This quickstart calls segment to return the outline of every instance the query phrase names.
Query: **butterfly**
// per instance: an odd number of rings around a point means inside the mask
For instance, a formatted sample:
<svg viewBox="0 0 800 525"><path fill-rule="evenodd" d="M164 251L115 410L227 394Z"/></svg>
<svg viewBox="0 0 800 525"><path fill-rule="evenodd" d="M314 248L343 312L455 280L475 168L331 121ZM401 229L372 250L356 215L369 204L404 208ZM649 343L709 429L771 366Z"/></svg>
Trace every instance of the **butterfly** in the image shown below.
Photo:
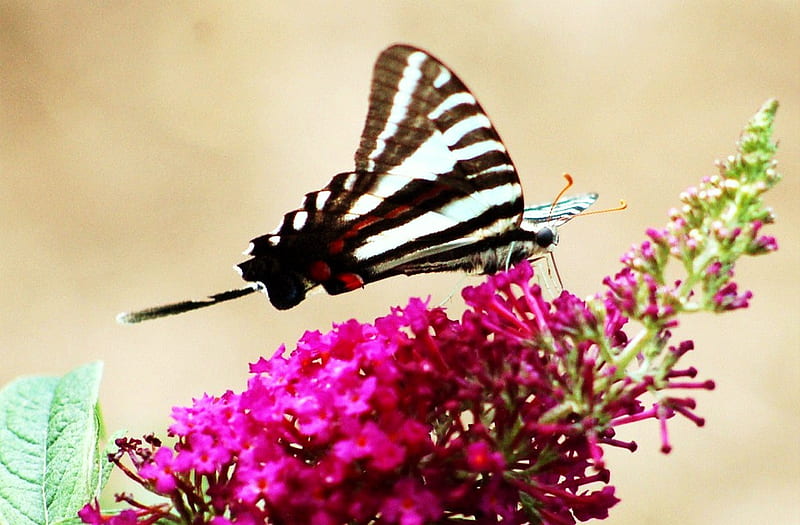
<svg viewBox="0 0 800 525"><path fill-rule="evenodd" d="M558 242L558 227L596 202L597 194L587 193L525 208L519 177L505 146L479 103L461 80L447 66L422 49L400 44L388 48L379 55L374 67L367 118L355 158L355 170L335 175L324 189L306 194L299 208L287 213L275 231L253 239L244 255L251 257L235 267L250 285L197 300L185 301L118 315L119 322L137 322L196 309L263 290L274 307L284 311L301 303L310 291L320 287L333 296L391 276L448 271L490 274L523 260L544 257Z"/></svg>

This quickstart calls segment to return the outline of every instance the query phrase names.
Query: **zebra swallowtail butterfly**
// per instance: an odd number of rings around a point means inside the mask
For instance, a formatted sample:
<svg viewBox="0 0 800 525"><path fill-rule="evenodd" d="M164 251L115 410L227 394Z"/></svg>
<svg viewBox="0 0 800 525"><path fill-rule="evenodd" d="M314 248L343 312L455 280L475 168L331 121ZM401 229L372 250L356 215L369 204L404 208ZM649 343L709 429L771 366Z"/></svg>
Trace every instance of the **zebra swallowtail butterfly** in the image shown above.
<svg viewBox="0 0 800 525"><path fill-rule="evenodd" d="M117 316L121 322L135 322L175 314L233 299L259 290L265 292L276 309L285 310L298 305L313 288L321 287L334 296L391 276L457 270L475 273L491 273L523 259L545 256L558 242L558 227L593 204L598 194L588 193L524 209L520 180L504 145L479 103L459 78L440 61L421 49L405 45L394 45L382 52L375 63L366 122L355 158L355 171L336 174L325 188L306 195L300 208L288 213L275 231L252 240L246 254L251 258L236 266L249 287L220 293L201 300L180 302Z"/></svg>

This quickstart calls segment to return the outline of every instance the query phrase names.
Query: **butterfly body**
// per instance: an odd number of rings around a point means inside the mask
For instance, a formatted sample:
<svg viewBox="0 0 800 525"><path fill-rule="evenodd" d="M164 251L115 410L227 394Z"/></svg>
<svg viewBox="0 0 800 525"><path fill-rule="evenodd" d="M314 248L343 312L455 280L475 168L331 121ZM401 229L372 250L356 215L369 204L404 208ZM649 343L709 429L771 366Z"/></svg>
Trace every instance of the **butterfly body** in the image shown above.
<svg viewBox="0 0 800 525"><path fill-rule="evenodd" d="M274 307L283 310L299 304L313 288L321 287L334 296L391 276L446 271L492 273L526 258L536 258L547 254L558 242L558 227L593 204L598 195L591 193L525 208L519 177L501 139L475 97L452 71L424 50L405 45L394 45L381 52L374 67L367 117L352 172L336 174L324 189L306 194L299 208L287 213L276 230L252 240L246 254L251 258L236 266L249 288L212 295L207 299L176 303L119 316L122 322L134 322L187 311L260 290L266 293Z"/></svg>
<svg viewBox="0 0 800 525"><path fill-rule="evenodd" d="M552 245L552 232L546 228L529 229L517 228L499 232L486 228L473 231L475 239L460 239L442 244L423 236L386 251L376 252L366 259L357 259L354 253L365 253L349 249L361 235L369 234L370 218L354 224L330 225L346 233L332 241L324 234L293 233L282 227L282 233L267 235L253 240L247 254L253 257L238 265L242 278L258 284L266 293L274 306L279 309L287 309L299 304L314 287L322 286L328 294L337 295L391 276L448 271L463 271L469 273L493 273L523 259L543 255ZM296 214L288 214L284 224L294 227ZM360 232L348 239L347 232ZM379 230L372 235L381 236Z"/></svg>

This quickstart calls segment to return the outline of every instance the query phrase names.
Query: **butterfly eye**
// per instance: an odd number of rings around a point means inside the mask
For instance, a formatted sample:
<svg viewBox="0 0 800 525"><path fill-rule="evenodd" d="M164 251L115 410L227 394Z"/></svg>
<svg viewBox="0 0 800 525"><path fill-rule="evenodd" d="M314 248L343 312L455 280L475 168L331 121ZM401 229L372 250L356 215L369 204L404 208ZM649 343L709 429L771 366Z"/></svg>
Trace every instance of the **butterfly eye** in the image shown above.
<svg viewBox="0 0 800 525"><path fill-rule="evenodd" d="M547 248L553 244L555 240L555 233L550 227L544 227L536 233L536 241L537 245L543 248Z"/></svg>

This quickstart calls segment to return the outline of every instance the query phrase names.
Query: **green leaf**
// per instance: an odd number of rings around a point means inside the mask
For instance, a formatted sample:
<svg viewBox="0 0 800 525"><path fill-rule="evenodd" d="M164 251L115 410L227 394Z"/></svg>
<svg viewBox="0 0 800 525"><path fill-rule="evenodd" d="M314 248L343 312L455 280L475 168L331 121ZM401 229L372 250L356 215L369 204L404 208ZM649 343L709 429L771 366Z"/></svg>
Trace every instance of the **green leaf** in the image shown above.
<svg viewBox="0 0 800 525"><path fill-rule="evenodd" d="M108 474L103 472L106 462L99 449L101 422L97 403L102 363L91 363L75 370L61 378L33 377L19 379L0 391L0 525L38 525L74 522L78 510L97 495Z"/></svg>

